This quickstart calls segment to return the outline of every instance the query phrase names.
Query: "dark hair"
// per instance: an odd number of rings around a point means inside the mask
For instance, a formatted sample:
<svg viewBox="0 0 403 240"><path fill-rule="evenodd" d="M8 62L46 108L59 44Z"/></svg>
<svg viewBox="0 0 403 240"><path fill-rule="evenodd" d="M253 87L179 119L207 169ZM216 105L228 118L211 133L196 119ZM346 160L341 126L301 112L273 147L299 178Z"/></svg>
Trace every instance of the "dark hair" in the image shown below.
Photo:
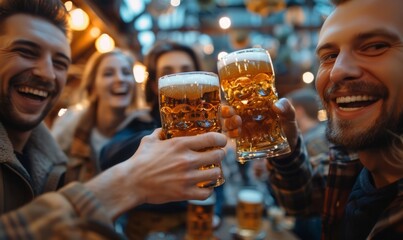
<svg viewBox="0 0 403 240"><path fill-rule="evenodd" d="M43 18L43 19L47 20L56 26L67 36L68 34L68 16L69 14L64 5L60 0L0 0L0 29L4 29L1 26L4 21L9 17L16 14L26 14Z"/></svg>
<svg viewBox="0 0 403 240"><path fill-rule="evenodd" d="M302 107L305 111L309 118L317 120L318 118L318 112L321 108L321 105L317 94L315 90L308 88L304 88L302 89L296 90L290 93L285 96L287 98L291 101L294 106L298 106Z"/></svg>
<svg viewBox="0 0 403 240"><path fill-rule="evenodd" d="M335 4L333 5L337 6L346 2L351 1L349 0L331 0L332 4Z"/></svg>
<svg viewBox="0 0 403 240"><path fill-rule="evenodd" d="M147 69L149 75L146 83L145 90L146 100L148 104L154 102L157 97L152 90L151 83L156 80L156 68L157 62L160 56L168 52L176 51L180 51L188 54L191 58L195 67L195 70L201 70L201 65L198 56L194 50L189 46L174 42L170 41L163 41L155 44L151 50L150 50L145 58L145 65Z"/></svg>

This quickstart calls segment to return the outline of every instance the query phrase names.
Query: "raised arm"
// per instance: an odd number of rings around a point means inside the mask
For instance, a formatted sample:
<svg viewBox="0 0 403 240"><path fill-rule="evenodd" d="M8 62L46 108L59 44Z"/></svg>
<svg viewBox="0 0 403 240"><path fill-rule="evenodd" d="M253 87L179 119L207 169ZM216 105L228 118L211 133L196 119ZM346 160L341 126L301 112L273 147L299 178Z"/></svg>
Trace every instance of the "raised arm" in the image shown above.
<svg viewBox="0 0 403 240"><path fill-rule="evenodd" d="M214 168L202 171L198 168L204 165L217 164L226 156L222 148L226 145L226 138L223 134L217 133L208 133L195 136L184 137L180 137L164 140L160 140L161 129L158 129L150 135L143 138L139 148L131 158L109 169L85 184L92 191L106 208L111 218L115 218L125 211L144 203L162 203L192 199L205 199L212 193L213 189L209 188L199 188L195 184L202 181L208 181L217 179L220 173L219 168ZM215 148L214 150L200 151L207 148Z"/></svg>
<svg viewBox="0 0 403 240"><path fill-rule="evenodd" d="M288 99L282 98L275 105L275 110L280 117L283 129L286 135L292 150L290 154L282 157L271 158L267 160L267 167L270 173L269 179L277 198L280 203L286 210L288 214L297 215L307 215L320 213L322 207L325 182L322 175L315 172L310 161L301 135L295 119L295 111Z"/></svg>

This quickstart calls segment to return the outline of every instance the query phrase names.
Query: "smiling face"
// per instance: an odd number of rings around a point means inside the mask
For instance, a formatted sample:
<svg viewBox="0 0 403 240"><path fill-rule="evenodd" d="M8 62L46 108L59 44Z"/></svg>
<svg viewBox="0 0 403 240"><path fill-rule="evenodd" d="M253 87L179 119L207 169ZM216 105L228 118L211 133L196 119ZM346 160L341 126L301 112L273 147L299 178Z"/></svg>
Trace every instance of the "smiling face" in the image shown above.
<svg viewBox="0 0 403 240"><path fill-rule="evenodd" d="M134 87L134 77L131 64L127 58L127 57L119 53L115 53L104 57L100 63L96 73L95 80L95 90L99 100L100 106L108 106L112 108L126 108L131 104L133 95Z"/></svg>
<svg viewBox="0 0 403 240"><path fill-rule="evenodd" d="M17 131L29 131L40 123L55 104L66 82L67 70L70 63L70 48L66 37L60 29L44 19L24 14L16 14L6 19L2 24L2 30L0 34L0 117L2 122L7 128L11 128Z"/></svg>
<svg viewBox="0 0 403 240"><path fill-rule="evenodd" d="M153 86L153 90L156 96L158 96L158 79L163 76L176 73L183 72L195 71L196 67L191 56L187 53L183 51L178 51L174 50L174 51L167 52L161 55L158 59L156 63L156 80Z"/></svg>
<svg viewBox="0 0 403 240"><path fill-rule="evenodd" d="M352 0L337 7L334 12L326 21L321 30L317 51L320 62L317 77L316 87L329 116L327 135L332 142L357 150L380 147L390 143L390 131L398 135L402 134L403 97L402 93L403 83L403 26L401 18L403 11L403 1L387 0Z"/></svg>

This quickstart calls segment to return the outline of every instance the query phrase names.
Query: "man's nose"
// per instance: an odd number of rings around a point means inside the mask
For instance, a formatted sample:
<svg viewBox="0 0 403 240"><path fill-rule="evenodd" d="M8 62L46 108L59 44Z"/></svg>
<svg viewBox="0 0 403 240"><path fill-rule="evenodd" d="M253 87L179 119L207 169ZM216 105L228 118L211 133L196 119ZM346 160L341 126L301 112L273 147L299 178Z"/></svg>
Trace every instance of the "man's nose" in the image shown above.
<svg viewBox="0 0 403 240"><path fill-rule="evenodd" d="M350 52L345 51L341 51L338 55L336 59L332 69L330 73L330 80L334 82L342 81L347 80L353 80L358 78L361 77L362 73L362 69L360 67L358 59Z"/></svg>
<svg viewBox="0 0 403 240"><path fill-rule="evenodd" d="M45 80L50 81L54 80L56 78L56 74L55 74L53 62L51 57L43 57L36 62L36 65L33 70L33 74L38 77Z"/></svg>

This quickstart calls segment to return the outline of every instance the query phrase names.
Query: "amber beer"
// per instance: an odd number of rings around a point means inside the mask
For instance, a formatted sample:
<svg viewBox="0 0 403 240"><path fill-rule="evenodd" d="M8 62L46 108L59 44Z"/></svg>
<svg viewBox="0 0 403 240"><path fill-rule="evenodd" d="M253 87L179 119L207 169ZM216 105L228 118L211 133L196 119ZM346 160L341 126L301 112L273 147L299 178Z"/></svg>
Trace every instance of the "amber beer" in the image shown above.
<svg viewBox="0 0 403 240"><path fill-rule="evenodd" d="M187 223L186 221L187 229L186 240L206 240L215 239L213 233L213 220L215 200L215 196L211 195L210 197L205 200L192 200L188 201L187 218Z"/></svg>
<svg viewBox="0 0 403 240"><path fill-rule="evenodd" d="M237 204L236 213L238 225L238 235L245 237L250 237L257 236L261 230L262 224L264 205L263 198L263 194L256 189L250 188L243 188L238 193L238 200Z"/></svg>
<svg viewBox="0 0 403 240"><path fill-rule="evenodd" d="M184 136L190 136L208 132L219 132L221 128L218 112L220 107L220 89L218 76L214 73L197 71L198 72L187 72L167 75L159 79L159 99L162 127L164 137L168 138ZM225 182L221 169L221 175L217 181L211 182L201 182L197 186L206 187L219 186ZM200 170L216 167L222 168L221 166L212 165L208 166L203 166Z"/></svg>
<svg viewBox="0 0 403 240"><path fill-rule="evenodd" d="M231 53L219 60L218 65L218 69L221 82L221 87L229 104L234 107L237 113L242 119L242 129L240 137L237 138L237 148L238 160L242 163L249 160L261 158L278 156L290 152L290 148L280 125L279 118L272 109L273 103L279 99L275 88L275 75L269 53L265 49L253 48L238 51Z"/></svg>

